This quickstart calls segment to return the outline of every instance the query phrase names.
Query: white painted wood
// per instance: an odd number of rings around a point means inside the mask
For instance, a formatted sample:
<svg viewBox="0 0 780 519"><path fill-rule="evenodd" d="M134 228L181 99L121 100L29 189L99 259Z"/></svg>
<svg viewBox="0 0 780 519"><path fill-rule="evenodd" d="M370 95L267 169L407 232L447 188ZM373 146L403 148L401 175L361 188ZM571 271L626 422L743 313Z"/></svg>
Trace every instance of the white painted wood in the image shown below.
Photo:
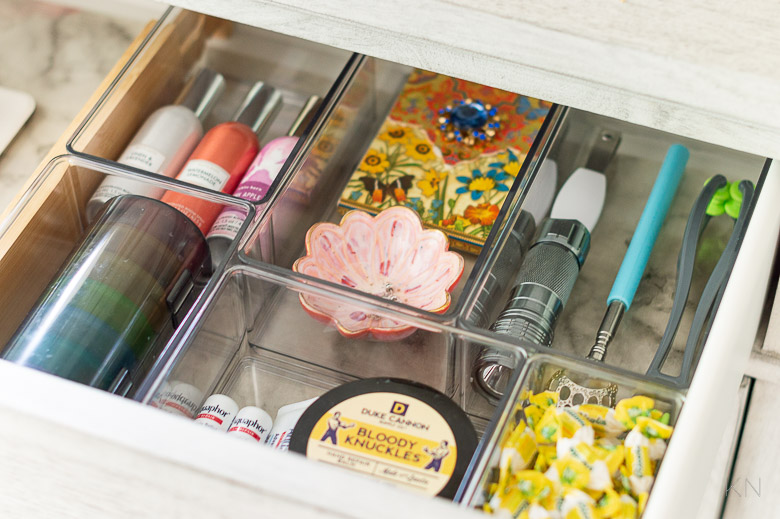
<svg viewBox="0 0 780 519"><path fill-rule="evenodd" d="M773 355L780 360L780 290L777 290L773 298L773 302L765 337L761 349L761 353L769 355Z"/></svg>
<svg viewBox="0 0 780 519"><path fill-rule="evenodd" d="M447 517L453 519L481 516L445 501L414 494L368 478L313 462L291 453L283 453L232 438L184 419L75 383L0 361L0 500L3 517L133 517L295 517L348 518Z"/></svg>
<svg viewBox="0 0 780 519"><path fill-rule="evenodd" d="M780 359L775 355L765 354L759 351L752 351L745 374L757 380L776 382L780 381Z"/></svg>
<svg viewBox="0 0 780 519"><path fill-rule="evenodd" d="M780 196L780 163L774 162L771 167L734 268L694 377L647 506L645 518L694 517L706 486L706 476L713 469L714 459L712 453L716 452L723 424L723 410L736 392L747 366L759 323L775 250L774 246L767 246L767 237L776 237L780 231L780 213L777 209L777 201Z"/></svg>
<svg viewBox="0 0 780 519"><path fill-rule="evenodd" d="M399 0L392 2L368 2L360 0L165 0L179 6L314 41L511 90L639 124L766 156L780 156L780 34L775 27L780 15L780 3L764 0L729 1L599 0L584 2L580 0L494 0L486 3L469 0Z"/></svg>
<svg viewBox="0 0 780 519"><path fill-rule="evenodd" d="M716 519L720 518L725 500L726 491L737 448L736 444L744 420L750 383L749 379L744 378L732 406L723 407L723 423L721 444L716 452L713 468L708 477L708 483L697 512L696 519Z"/></svg>
<svg viewBox="0 0 780 519"><path fill-rule="evenodd" d="M747 419L736 461L723 517L724 519L761 518L777 517L780 506L780 494L776 491L780 484L780 474L774 461L780 459L780 444L777 440L778 416L780 416L780 386L774 383L759 381L754 386Z"/></svg>

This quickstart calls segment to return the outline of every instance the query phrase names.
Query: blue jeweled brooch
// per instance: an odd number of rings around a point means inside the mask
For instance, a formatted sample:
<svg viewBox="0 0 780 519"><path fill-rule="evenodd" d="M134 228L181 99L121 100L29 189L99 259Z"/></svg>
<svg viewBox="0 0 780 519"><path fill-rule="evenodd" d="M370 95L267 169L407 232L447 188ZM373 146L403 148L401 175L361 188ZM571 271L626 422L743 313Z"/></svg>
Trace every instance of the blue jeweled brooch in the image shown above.
<svg viewBox="0 0 780 519"><path fill-rule="evenodd" d="M471 146L481 142L489 142L495 137L500 127L500 120L496 108L489 104L485 104L478 100L468 99L456 101L439 110L439 127L446 141L456 141Z"/></svg>

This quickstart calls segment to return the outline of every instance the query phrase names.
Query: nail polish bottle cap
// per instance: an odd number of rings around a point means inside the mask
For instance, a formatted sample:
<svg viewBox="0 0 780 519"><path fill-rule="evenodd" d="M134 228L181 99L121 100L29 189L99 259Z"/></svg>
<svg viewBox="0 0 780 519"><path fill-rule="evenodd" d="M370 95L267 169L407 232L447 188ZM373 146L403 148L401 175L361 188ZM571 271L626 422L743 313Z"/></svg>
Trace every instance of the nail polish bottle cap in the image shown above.
<svg viewBox="0 0 780 519"><path fill-rule="evenodd" d="M307 99L298 115L288 131L287 136L301 137L303 133L307 128L311 122L316 112L316 110L320 105L320 96L313 95Z"/></svg>
<svg viewBox="0 0 780 519"><path fill-rule="evenodd" d="M176 103L191 109L202 122L208 115L225 88L225 78L219 73L211 69L203 68L196 75L192 77L178 98Z"/></svg>
<svg viewBox="0 0 780 519"><path fill-rule="evenodd" d="M249 126L258 136L262 135L278 112L281 108L281 94L274 88L262 82L256 82L249 91L233 119L235 121Z"/></svg>

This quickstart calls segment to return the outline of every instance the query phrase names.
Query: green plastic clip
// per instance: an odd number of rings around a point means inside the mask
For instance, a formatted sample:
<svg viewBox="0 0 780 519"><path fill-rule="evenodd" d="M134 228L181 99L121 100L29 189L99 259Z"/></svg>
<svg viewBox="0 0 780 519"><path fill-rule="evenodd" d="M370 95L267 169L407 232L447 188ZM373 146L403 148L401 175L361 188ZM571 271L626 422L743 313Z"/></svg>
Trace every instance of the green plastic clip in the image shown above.
<svg viewBox="0 0 780 519"><path fill-rule="evenodd" d="M736 181L728 184L715 192L705 212L710 216L715 217L725 213L732 218L736 220L739 216L741 208L743 197L742 193L739 187L740 181ZM709 182L709 178L705 183L705 185Z"/></svg>

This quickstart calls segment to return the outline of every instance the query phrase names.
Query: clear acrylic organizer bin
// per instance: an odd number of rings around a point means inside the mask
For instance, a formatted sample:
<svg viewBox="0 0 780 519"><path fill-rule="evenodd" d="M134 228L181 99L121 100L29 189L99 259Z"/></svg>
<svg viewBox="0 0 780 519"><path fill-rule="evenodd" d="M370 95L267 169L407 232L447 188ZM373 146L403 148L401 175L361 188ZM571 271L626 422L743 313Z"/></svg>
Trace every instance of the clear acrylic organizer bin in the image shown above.
<svg viewBox="0 0 780 519"><path fill-rule="evenodd" d="M763 158L570 108L546 158L557 163L559 189L577 168L585 166L588 156L603 132L621 136L621 142L605 173L607 188L605 203L599 220L591 234L590 251L555 328L550 354L563 353L584 359L595 339L597 330L606 309L607 298L668 148L676 142L690 149L690 157L679 187L662 227L630 309L623 317L618 331L609 348L605 363L642 375L647 371L660 342L671 310L676 283L677 261L688 216L701 189L710 177L721 173L730 181L745 179L753 182L759 194L767 164ZM674 377L680 374L684 346L693 313L703 289L734 227L734 220L722 215L711 219L700 241L686 311L669 355L663 367L663 373ZM487 277L483 275L473 289L460 314L462 327L498 335L489 330L510 297L514 276L510 275L502 287L504 292L495 296L489 305L478 305ZM507 233L516 221L521 204L508 214L506 229L484 261L484 272L500 272L513 250L507 246ZM503 341L520 345L522 341L510 335L501 335Z"/></svg>
<svg viewBox="0 0 780 519"><path fill-rule="evenodd" d="M180 186L166 179L147 178L121 168L99 164L74 156L61 156L52 160L30 186L0 224L0 246L4 251L0 265L0 271L4 285L1 298L5 310L0 318L0 344L5 346L62 269L66 260L79 244L89 229L86 217L86 205L96 186L107 176L133 179L159 188L177 191L221 205L233 206L247 215L252 215L255 209L249 204L227 196L214 194L200 188ZM185 319L188 311L197 307L198 297L208 289L210 278L200 277L185 293L181 292L171 308L172 317L160 334L155 344L141 361L142 367L130 386L124 384L121 394L133 396L145 376L155 370L156 363L162 358L176 327ZM215 281L224 267L217 266L210 279Z"/></svg>
<svg viewBox="0 0 780 519"><path fill-rule="evenodd" d="M523 351L475 334L464 333L451 326L429 321L422 312L396 308L348 289L330 287L327 283L288 273L276 267L234 266L226 272L200 307L177 334L178 342L162 370L151 379L145 400L153 402L163 388L185 383L195 387L203 399L214 393L226 394L236 399L239 406L255 405L272 414L282 406L319 395L332 388L353 380L372 377L391 377L422 383L443 392L464 409L480 432L484 431L496 408L473 391L470 382L470 359L485 345L505 350L522 366ZM399 322L414 329L411 335L402 339L386 341L345 337L329 324L319 321L305 311L300 300L301 295L315 297Z"/></svg>
<svg viewBox="0 0 780 519"><path fill-rule="evenodd" d="M524 394L530 391L535 394L549 389L550 381L556 373L563 371L573 379L601 385L613 384L617 386L617 400L638 395L644 395L654 399L656 408L670 414L670 424L674 425L685 400L683 392L652 381L648 381L622 370L599 366L562 355L554 355L530 351L525 364L520 371L518 382L507 396L505 404L492 427L490 436L483 437L456 498L466 507L481 507L485 501L485 496L489 486L497 483L502 447L522 418L522 412L517 409L525 398ZM656 469L656 474L663 462L662 458Z"/></svg>
<svg viewBox="0 0 780 519"><path fill-rule="evenodd" d="M274 138L285 135L310 97L319 96L321 107L328 104L334 84L356 58L349 52L248 26L229 22L193 12L171 7L162 16L80 125L67 144L68 152L106 164L114 164L143 122L157 109L174 102L189 78L202 68L209 68L224 75L226 88L203 123L203 133L220 123L229 121L254 83L260 80L277 89L282 95L281 107L260 136L261 147ZM315 109L301 130L301 139L292 152L288 162L299 153L301 141L306 139L309 125L321 109ZM143 175L160 176L130 165L122 166ZM255 204L263 203L285 171L285 167L270 187L266 197Z"/></svg>
<svg viewBox="0 0 780 519"><path fill-rule="evenodd" d="M239 252L239 260L249 265L268 264L290 269L295 261L305 254L306 231L317 222L340 222L345 209L339 207L339 200L346 185L398 97L413 68L362 55L354 67L348 67L340 84L304 143L300 153L286 164L286 175L267 204L258 208L258 223L248 235ZM535 177L538 167L554 141L565 114L563 107L552 105L510 189L486 240L478 254L458 250L466 261L462 277L452 291L452 305L442 313L425 312L428 319L439 322L452 321L462 310L478 279L485 275L487 258L491 250L501 246L506 234L505 229L508 216L518 211Z"/></svg>

